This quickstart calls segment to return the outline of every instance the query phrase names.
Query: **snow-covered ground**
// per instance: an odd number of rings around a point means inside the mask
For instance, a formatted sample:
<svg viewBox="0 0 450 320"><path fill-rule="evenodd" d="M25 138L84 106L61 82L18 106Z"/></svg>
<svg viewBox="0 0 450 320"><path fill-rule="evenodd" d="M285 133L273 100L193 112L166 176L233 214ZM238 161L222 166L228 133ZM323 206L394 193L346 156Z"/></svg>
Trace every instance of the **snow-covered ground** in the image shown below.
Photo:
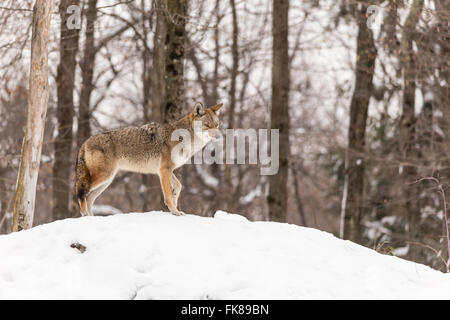
<svg viewBox="0 0 450 320"><path fill-rule="evenodd" d="M104 217L86 217L59 221L39 226L27 231L0 236L0 298L75 299L83 298L116 299L369 299L394 299L399 298L450 299L450 276L427 267L394 257L381 254L348 241L341 240L328 233L309 228L271 222L250 222L240 216L218 211L213 219L191 215L179 217L161 212L122 214ZM70 246L76 243L83 245L76 248Z"/></svg>

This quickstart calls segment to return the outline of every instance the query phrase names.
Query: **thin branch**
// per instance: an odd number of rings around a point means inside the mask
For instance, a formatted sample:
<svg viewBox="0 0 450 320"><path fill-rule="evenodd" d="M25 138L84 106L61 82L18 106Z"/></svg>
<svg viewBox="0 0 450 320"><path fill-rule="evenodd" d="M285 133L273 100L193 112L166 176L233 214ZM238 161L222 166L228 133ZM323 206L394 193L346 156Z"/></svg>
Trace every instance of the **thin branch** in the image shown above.
<svg viewBox="0 0 450 320"><path fill-rule="evenodd" d="M436 183L436 188L438 189L442 196L443 200L443 212L445 227L447 242L447 246L448 256L446 264L447 274L450 270L450 240L449 229L447 213L447 205L445 192L442 183L437 178L433 177L424 177L420 179L419 179L414 182L407 184L413 184L418 183L422 181L428 180L432 181Z"/></svg>

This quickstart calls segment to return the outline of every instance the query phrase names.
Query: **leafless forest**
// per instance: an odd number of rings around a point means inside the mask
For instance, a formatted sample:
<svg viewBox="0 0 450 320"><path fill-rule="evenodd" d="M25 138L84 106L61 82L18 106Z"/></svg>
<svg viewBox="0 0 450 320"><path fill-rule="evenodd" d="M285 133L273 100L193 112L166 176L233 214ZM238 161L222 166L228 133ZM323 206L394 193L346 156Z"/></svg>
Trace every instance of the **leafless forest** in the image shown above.
<svg viewBox="0 0 450 320"><path fill-rule="evenodd" d="M42 119L45 123L37 184L33 226L80 215L74 192L75 160L80 144L92 135L115 128L141 125L151 122L169 122L190 111L197 100L209 106L224 102L220 116L221 128L280 128L280 169L275 176L260 175L259 165L188 164L178 170L183 187L179 206L186 213L211 216L218 210L241 214L252 220L279 221L320 229L379 251L422 263L442 271L448 271L449 254L447 208L450 197L450 0L147 0L0 0L0 235L13 231L16 189L21 190L18 180L21 152L33 138L24 140L28 112L40 102L47 107ZM164 210L158 177L154 176L123 172L96 202L96 215ZM30 75L32 52L37 56L41 34L32 34L36 30L43 30L44 11L32 8L53 1L49 14L48 73L48 105L44 96L35 95L41 78ZM28 124L36 129L41 112Z"/></svg>

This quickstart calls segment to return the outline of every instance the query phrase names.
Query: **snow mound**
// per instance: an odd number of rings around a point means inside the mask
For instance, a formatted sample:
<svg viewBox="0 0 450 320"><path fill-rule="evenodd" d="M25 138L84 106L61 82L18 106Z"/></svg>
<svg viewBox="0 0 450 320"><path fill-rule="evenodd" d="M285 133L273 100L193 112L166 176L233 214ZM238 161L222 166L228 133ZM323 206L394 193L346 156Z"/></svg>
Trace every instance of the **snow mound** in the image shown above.
<svg viewBox="0 0 450 320"><path fill-rule="evenodd" d="M27 231L0 236L0 299L32 298L43 299L254 299L437 299L450 299L450 275L395 257L383 255L348 241L341 240L328 233L309 228L271 222L251 222L242 217L218 211L214 219L190 215L179 217L164 212L150 212L70 219L39 226Z"/></svg>

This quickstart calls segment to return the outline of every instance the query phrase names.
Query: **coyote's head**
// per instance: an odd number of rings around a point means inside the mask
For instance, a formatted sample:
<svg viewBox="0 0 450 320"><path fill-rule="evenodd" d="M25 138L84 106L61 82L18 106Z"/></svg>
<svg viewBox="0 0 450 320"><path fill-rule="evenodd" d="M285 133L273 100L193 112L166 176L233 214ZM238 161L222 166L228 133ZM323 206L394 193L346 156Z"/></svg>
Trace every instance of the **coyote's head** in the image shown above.
<svg viewBox="0 0 450 320"><path fill-rule="evenodd" d="M205 108L203 104L199 102L197 102L194 107L193 111L191 113L191 120L194 130L195 134L202 140L206 142L219 137L220 136L219 125L219 120L218 116L219 110L223 104L218 104L211 107Z"/></svg>

